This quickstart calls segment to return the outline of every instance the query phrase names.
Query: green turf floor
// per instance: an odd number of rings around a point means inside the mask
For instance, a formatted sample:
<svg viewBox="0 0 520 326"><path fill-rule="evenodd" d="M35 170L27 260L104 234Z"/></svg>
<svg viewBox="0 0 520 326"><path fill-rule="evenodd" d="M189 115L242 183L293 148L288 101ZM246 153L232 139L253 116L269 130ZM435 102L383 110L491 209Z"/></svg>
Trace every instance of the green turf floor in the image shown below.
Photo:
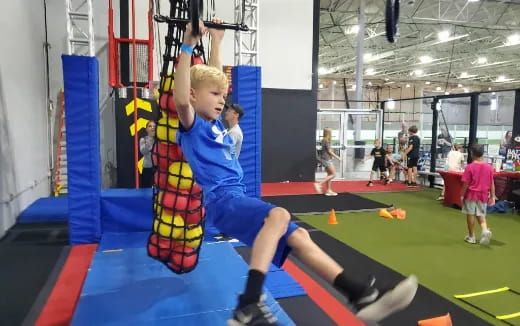
<svg viewBox="0 0 520 326"><path fill-rule="evenodd" d="M488 222L494 236L489 247L468 244L463 241L466 231L465 215L456 209L445 207L435 200L439 194L439 190L429 189L423 191L413 192L361 194L361 196L407 210L407 220L389 220L378 217L378 212L368 212L337 214L339 225L327 225L327 215L314 215L298 216L304 221L325 232L381 263L405 275L413 273L418 276L421 284L464 308L497 325L506 325L453 298L454 294L463 294L499 288L507 286L520 292L520 216L511 214L494 214L488 216ZM483 304L488 311L498 315L520 312L520 295L496 294L471 299L472 303ZM515 318L513 325L520 325L520 318ZM476 235L480 234L479 227Z"/></svg>

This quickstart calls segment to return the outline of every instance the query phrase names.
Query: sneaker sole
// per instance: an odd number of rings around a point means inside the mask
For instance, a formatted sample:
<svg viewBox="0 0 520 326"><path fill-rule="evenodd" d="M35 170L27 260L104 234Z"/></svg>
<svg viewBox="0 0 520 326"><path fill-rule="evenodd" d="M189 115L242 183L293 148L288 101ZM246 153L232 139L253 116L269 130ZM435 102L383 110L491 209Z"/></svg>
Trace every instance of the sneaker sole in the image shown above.
<svg viewBox="0 0 520 326"><path fill-rule="evenodd" d="M399 283L395 288L386 293L378 300L359 311L356 316L363 321L367 321L378 322L384 319L390 315L407 307L412 301L416 293L418 286L417 276L412 275Z"/></svg>

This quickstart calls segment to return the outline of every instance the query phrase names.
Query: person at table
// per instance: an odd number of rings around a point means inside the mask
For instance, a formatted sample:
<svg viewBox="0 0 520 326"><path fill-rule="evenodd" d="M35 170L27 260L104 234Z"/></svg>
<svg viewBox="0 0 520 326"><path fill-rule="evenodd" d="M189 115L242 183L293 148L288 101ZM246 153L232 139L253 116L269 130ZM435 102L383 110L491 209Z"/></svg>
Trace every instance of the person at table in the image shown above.
<svg viewBox="0 0 520 326"><path fill-rule="evenodd" d="M446 158L448 153L451 151L452 147L452 139L450 135L445 128L441 128L441 134L439 134L437 138L437 142L439 150L439 152L442 158Z"/></svg>
<svg viewBox="0 0 520 326"><path fill-rule="evenodd" d="M462 172L463 171L464 163L464 155L462 152L462 145L460 144L455 144L454 148L448 153L447 158L447 165L448 171ZM444 185L441 193L437 200L444 200L445 189Z"/></svg>
<svg viewBox="0 0 520 326"><path fill-rule="evenodd" d="M507 154L507 149L511 147L512 145L513 140L512 139L512 131L508 130L510 131L507 131L504 137L500 142L499 155L504 156L508 155Z"/></svg>
<svg viewBox="0 0 520 326"><path fill-rule="evenodd" d="M492 236L491 230L489 230L486 219L486 211L488 202L492 207L495 203L495 189L493 175L493 169L491 165L483 161L484 150L482 145L478 144L473 144L471 148L472 163L467 166L464 172L462 179L461 201L463 202L462 212L467 215L467 223L468 235L463 239L472 245L477 243L474 231L475 223L477 219L481 227L481 236L479 242L482 245L488 245Z"/></svg>

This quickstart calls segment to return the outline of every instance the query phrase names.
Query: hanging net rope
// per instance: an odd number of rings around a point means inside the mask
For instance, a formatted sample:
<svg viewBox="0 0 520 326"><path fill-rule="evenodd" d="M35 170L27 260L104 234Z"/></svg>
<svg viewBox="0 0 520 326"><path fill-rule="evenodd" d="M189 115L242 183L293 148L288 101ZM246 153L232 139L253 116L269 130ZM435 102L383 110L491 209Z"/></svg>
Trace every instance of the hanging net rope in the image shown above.
<svg viewBox="0 0 520 326"><path fill-rule="evenodd" d="M204 209L202 205L202 190L194 181L192 170L183 155L180 147L176 142L176 137L179 126L179 122L174 102L174 71L178 58L184 34L183 30L173 24L168 24L162 63L158 102L162 116L157 123L156 130L156 140L152 152L152 159L155 169L153 199L153 219L152 231L148 239L148 255L164 263L172 271L179 274L192 271L197 265L204 232ZM189 1L181 0L170 0L170 17L177 18L188 18ZM203 44L200 42L195 48L192 58L192 65L206 63Z"/></svg>

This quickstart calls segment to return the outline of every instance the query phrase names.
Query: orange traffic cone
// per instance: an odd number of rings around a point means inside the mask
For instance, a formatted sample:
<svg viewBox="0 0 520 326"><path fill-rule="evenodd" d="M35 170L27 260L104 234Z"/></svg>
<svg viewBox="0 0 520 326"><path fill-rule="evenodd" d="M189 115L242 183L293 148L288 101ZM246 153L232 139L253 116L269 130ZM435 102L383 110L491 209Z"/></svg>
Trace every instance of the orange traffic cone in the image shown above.
<svg viewBox="0 0 520 326"><path fill-rule="evenodd" d="M450 313L446 314L446 315L434 318L423 320L418 321L418 325L421 326L452 326L452 321L450 317Z"/></svg>
<svg viewBox="0 0 520 326"><path fill-rule="evenodd" d="M396 217L398 219L402 219L400 220L406 219L406 211L401 209L398 209L398 211Z"/></svg>
<svg viewBox="0 0 520 326"><path fill-rule="evenodd" d="M336 217L335 210L333 209L331 209L331 211L329 215L328 222L328 224L334 225L338 224Z"/></svg>
<svg viewBox="0 0 520 326"><path fill-rule="evenodd" d="M379 214L379 216L385 218L389 219L393 219L393 217L387 209L380 209Z"/></svg>
<svg viewBox="0 0 520 326"><path fill-rule="evenodd" d="M399 213L399 209L395 209L389 212L392 216L397 217Z"/></svg>

